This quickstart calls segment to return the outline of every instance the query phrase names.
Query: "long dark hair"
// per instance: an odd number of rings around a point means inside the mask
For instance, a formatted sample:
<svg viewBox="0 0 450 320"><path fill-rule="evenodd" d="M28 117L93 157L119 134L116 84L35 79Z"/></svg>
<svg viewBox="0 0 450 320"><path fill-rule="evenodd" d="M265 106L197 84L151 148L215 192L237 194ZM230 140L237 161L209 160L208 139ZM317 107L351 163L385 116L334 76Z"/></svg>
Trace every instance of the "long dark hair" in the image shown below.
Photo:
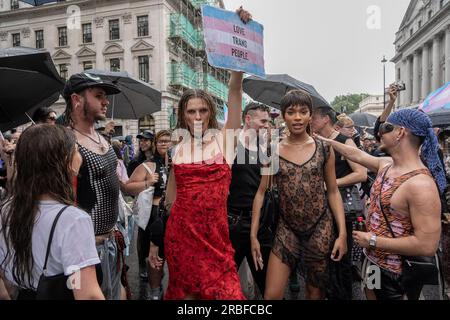
<svg viewBox="0 0 450 320"><path fill-rule="evenodd" d="M204 100L208 106L210 113L209 121L208 126L209 129L217 129L219 128L216 116L217 110L213 98L206 91L199 89L189 89L184 92L178 104L178 119L176 128L179 129L179 128L184 129L189 129L186 121L184 113L187 107L188 102L192 99L198 98Z"/></svg>
<svg viewBox="0 0 450 320"><path fill-rule="evenodd" d="M70 130L58 125L39 124L28 128L22 133L15 150L15 172L13 178L11 192L6 201L0 206L1 218L1 229L6 245L6 255L3 261L0 261L0 266L3 270L12 260L12 275L16 283L25 287L32 287L32 272L34 264L32 249L32 234L38 212L39 198L43 195L48 195L57 202L68 205L74 205L75 197L73 186L73 174L71 168L72 159L75 151L76 141L74 134Z"/></svg>

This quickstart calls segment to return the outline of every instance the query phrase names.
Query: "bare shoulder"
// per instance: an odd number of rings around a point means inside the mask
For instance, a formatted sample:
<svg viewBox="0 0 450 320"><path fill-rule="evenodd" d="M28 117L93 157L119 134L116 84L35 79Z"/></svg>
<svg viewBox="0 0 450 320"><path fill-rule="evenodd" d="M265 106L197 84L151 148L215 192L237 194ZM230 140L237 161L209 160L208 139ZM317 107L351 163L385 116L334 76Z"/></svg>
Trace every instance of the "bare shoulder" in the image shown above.
<svg viewBox="0 0 450 320"><path fill-rule="evenodd" d="M439 199L439 192L437 188L436 183L433 178L425 174L420 174L414 177L413 177L406 182L407 191L406 194L409 200L413 201L420 200L425 200L429 202Z"/></svg>

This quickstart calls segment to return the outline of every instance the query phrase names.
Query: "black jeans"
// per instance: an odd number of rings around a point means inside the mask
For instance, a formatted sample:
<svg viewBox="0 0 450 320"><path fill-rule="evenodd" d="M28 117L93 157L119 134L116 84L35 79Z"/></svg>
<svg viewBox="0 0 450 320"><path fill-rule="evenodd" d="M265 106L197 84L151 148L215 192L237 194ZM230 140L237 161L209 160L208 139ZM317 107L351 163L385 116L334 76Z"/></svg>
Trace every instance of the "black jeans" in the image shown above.
<svg viewBox="0 0 450 320"><path fill-rule="evenodd" d="M345 221L346 225L347 237L347 252L339 262L330 261L330 283L327 294L329 300L352 300L353 275L352 272L352 253L353 239L352 235L353 227L353 217L346 215ZM338 234L337 231L337 226L336 229L336 234Z"/></svg>
<svg viewBox="0 0 450 320"><path fill-rule="evenodd" d="M406 289L404 287L401 282L401 277L395 274L384 269L380 268L380 289L373 289L377 300L403 300L405 295L410 300L418 300L423 287L423 285L419 285ZM369 261L367 265L369 266L374 264Z"/></svg>
<svg viewBox="0 0 450 320"><path fill-rule="evenodd" d="M255 282L261 294L264 295L268 262L271 250L271 234L267 232L260 232L258 238L260 242L262 259L264 264L263 270L256 271L251 250L250 234L251 222L251 216L241 216L229 213L228 215L229 219L229 225L230 239L235 252L234 259L238 268L238 270L244 258L246 258Z"/></svg>

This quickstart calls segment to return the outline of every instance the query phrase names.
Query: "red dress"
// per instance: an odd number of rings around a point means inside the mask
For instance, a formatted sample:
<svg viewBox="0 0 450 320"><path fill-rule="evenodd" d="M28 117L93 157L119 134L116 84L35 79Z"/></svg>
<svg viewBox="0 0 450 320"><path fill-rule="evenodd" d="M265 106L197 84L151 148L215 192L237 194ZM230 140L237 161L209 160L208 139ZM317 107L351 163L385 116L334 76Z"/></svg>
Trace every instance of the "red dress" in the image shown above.
<svg viewBox="0 0 450 320"><path fill-rule="evenodd" d="M231 171L224 159L222 164L214 163L216 159L223 159L223 155L217 155L221 157L214 159L209 163L173 165L177 187L176 200L172 207L166 230L165 241L165 254L167 259L169 271L169 283L165 298L169 300L180 300L189 295L193 295L203 300L230 300L245 299L241 288L234 258L234 250L229 239L229 234L227 216L227 200L231 178Z"/></svg>

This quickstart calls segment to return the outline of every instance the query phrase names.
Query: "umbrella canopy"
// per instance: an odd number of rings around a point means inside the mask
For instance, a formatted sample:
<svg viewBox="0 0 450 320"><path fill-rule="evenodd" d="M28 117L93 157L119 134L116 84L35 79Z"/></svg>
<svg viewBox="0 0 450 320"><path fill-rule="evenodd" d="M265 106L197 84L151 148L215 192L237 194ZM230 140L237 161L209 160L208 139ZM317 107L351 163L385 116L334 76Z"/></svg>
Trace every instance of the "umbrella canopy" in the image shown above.
<svg viewBox="0 0 450 320"><path fill-rule="evenodd" d="M121 93L111 96L110 99L111 104L108 109L107 115L109 118L132 119L139 119L145 116L161 110L161 92L153 88L148 84L142 81L133 78L126 72L114 72L92 69L85 71L86 73L100 77L103 80L109 81L116 85L121 91Z"/></svg>
<svg viewBox="0 0 450 320"><path fill-rule="evenodd" d="M0 49L0 68L2 68L0 85L0 89L2 93L0 97L0 126L1 130L7 130L29 122L29 119L25 113L31 114L35 110L40 107L45 107L49 106L58 100L60 92L64 89L65 82L59 75L48 52L43 50L21 47ZM43 88L42 83L48 85ZM30 72L19 72L19 70L24 71Z"/></svg>
<svg viewBox="0 0 450 320"><path fill-rule="evenodd" d="M44 74L60 82L61 86L61 91L65 84L65 81L59 75L55 67L49 52L41 49L37 49L22 47L14 47L10 48L0 49L0 67L4 67L16 69L29 70L36 71Z"/></svg>
<svg viewBox="0 0 450 320"><path fill-rule="evenodd" d="M38 6L44 4L53 2L57 2L57 0L20 0L20 1L34 6Z"/></svg>
<svg viewBox="0 0 450 320"><path fill-rule="evenodd" d="M450 81L447 84L430 94L418 108L426 113L437 112L441 110L450 110Z"/></svg>
<svg viewBox="0 0 450 320"><path fill-rule="evenodd" d="M33 113L37 108L51 105L59 99L60 82L42 73L36 71L15 69L0 67L0 131L6 131L30 121L26 113Z"/></svg>
<svg viewBox="0 0 450 320"><path fill-rule="evenodd" d="M450 109L448 110L441 110L429 113L428 114L429 116L432 121L434 127L448 127L450 124Z"/></svg>
<svg viewBox="0 0 450 320"><path fill-rule="evenodd" d="M274 74L272 75L267 75L266 79L261 79L257 77L253 76L244 79L243 84L243 90L253 99L260 102L275 108L280 109L280 103L283 96L289 91L293 89L300 89L309 93L313 100L313 107L330 107L329 103L322 97L312 85L304 83L286 74Z"/></svg>
<svg viewBox="0 0 450 320"><path fill-rule="evenodd" d="M362 127L370 127L368 128L374 127L377 117L374 115L367 113L354 113L348 116L354 121L355 126Z"/></svg>

